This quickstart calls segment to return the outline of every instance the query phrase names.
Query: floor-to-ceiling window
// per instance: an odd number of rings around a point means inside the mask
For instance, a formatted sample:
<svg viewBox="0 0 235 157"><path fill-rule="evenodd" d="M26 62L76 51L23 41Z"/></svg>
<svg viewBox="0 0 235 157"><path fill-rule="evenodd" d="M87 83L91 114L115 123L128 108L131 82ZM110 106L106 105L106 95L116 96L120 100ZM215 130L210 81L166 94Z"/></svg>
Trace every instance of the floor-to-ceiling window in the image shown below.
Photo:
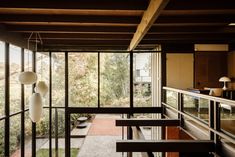
<svg viewBox="0 0 235 157"><path fill-rule="evenodd" d="M65 154L65 107L66 109L65 99L66 95L65 90L66 79L65 54L68 53L68 87L69 91L68 96L68 107L101 107L105 108L110 107L131 107L131 74L136 72L134 68L130 70L131 56L128 52L121 53L119 52L56 52L33 52L10 44L6 53L4 42L0 42L0 87L0 124L1 128L0 137L0 157L8 148L11 156L20 156L21 152L26 157L32 155L32 144L36 141L36 156L50 156L49 152L51 147L52 156L56 156L56 152L60 156ZM32 138L32 123L28 115L29 102L32 92L36 92L32 85L21 85L18 80L19 74L23 71L33 71L33 57L35 53L35 62L38 81L45 81L50 88L48 94L43 97L43 116L40 122L36 123L36 140ZM141 106L150 106L145 104L151 102L151 85L144 86L143 92L136 92L140 95L133 94L137 97L142 96L144 104ZM9 69L7 70L9 74L9 84L5 84L5 64L7 59L9 62ZM151 71L150 63L151 59L146 57L143 69ZM9 91L9 106L5 104L6 86ZM4 144L5 135L9 136L9 140L10 144ZM9 107L9 114L5 117L5 106ZM9 134L5 134L5 124L9 129ZM79 149L72 149L75 155ZM8 54L9 58L5 58L5 54ZM137 104L133 107L142 107ZM150 71L148 74L151 79ZM9 122L5 120L7 118ZM23 136L24 140L21 140ZM133 79L138 79L134 77ZM5 145L7 146L5 150Z"/></svg>
<svg viewBox="0 0 235 157"><path fill-rule="evenodd" d="M10 45L10 53L9 51L10 59L10 85L10 110L10 115L14 114L20 111L21 111L21 85L19 81L18 82L18 77L21 71L21 48L13 45ZM15 151L20 149L20 140L21 128L20 130L21 123L20 118L21 120L21 116L20 114L16 114L16 115L10 117L10 155L12 155L15 153L19 153Z"/></svg>

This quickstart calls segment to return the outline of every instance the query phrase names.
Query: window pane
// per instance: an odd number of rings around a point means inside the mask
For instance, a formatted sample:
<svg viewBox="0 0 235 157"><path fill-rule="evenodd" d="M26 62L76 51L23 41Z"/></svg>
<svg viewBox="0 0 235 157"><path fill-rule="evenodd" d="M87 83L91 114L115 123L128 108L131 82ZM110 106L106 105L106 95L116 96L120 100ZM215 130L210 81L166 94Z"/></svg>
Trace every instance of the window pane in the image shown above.
<svg viewBox="0 0 235 157"><path fill-rule="evenodd" d="M42 81L44 81L47 85L49 88L49 53L43 52L44 53L38 52L36 55L36 66L38 79L37 82ZM49 95L47 92L46 96L43 97L45 101L44 102L43 106L49 106Z"/></svg>
<svg viewBox="0 0 235 157"><path fill-rule="evenodd" d="M96 53L70 53L69 56L69 106L78 107L92 107L97 106L98 98L98 54Z"/></svg>
<svg viewBox="0 0 235 157"><path fill-rule="evenodd" d="M32 136L32 123L29 117L29 112L25 112L25 140L24 138L25 146L25 157L31 157L32 153L32 146L31 148L32 140L31 142Z"/></svg>
<svg viewBox="0 0 235 157"><path fill-rule="evenodd" d="M41 156L41 152L40 150L45 148L48 149L49 147L49 109L44 108L43 113L42 119L37 123L36 128L36 151L37 149L36 156L38 157L42 157L46 156L45 157L49 156L49 151L44 152L43 155L45 156Z"/></svg>
<svg viewBox="0 0 235 157"><path fill-rule="evenodd" d="M152 106L151 95L151 53L134 53L133 58L133 79L134 85L134 106L137 107L150 107Z"/></svg>
<svg viewBox="0 0 235 157"><path fill-rule="evenodd" d="M19 75L21 72L21 48L17 47L13 45L10 45L10 112L11 114L21 110L21 85L18 79Z"/></svg>
<svg viewBox="0 0 235 157"><path fill-rule="evenodd" d="M26 50L24 52L24 71L32 71L32 51ZM30 97L32 94L32 85L24 85L25 97L25 108L26 110L29 106L29 101Z"/></svg>
<svg viewBox="0 0 235 157"><path fill-rule="evenodd" d="M130 88L129 82L130 84L130 80L129 73L130 75L129 60L129 54L125 53L101 53L100 56L100 104L101 106L110 107L126 107L130 106L129 103Z"/></svg>
<svg viewBox="0 0 235 157"><path fill-rule="evenodd" d="M19 115L17 115L10 118L10 155L13 156L20 156L20 140L21 126L20 128L21 124L20 125L21 116Z"/></svg>
<svg viewBox="0 0 235 157"><path fill-rule="evenodd" d="M5 121L3 120L1 121L0 122L0 156L4 156L4 149L5 151L4 146L4 127L5 129L4 125Z"/></svg>
<svg viewBox="0 0 235 157"><path fill-rule="evenodd" d="M52 106L64 106L65 104L64 100L65 92L65 57L64 53L52 53Z"/></svg>
<svg viewBox="0 0 235 157"><path fill-rule="evenodd" d="M5 80L5 64L4 59L5 57L4 52L5 54L5 49L4 42L1 42L0 40L0 117L4 115L5 115L4 110L4 99L5 99L4 92L5 84L4 86L5 82L4 82Z"/></svg>
<svg viewBox="0 0 235 157"><path fill-rule="evenodd" d="M56 142L58 142L58 156L60 157L64 157L65 155L65 113L64 109L53 109L52 112L52 144L52 156L56 156ZM56 129L57 129L57 136L56 133ZM58 127L56 128L56 124ZM57 121L57 125L56 123Z"/></svg>

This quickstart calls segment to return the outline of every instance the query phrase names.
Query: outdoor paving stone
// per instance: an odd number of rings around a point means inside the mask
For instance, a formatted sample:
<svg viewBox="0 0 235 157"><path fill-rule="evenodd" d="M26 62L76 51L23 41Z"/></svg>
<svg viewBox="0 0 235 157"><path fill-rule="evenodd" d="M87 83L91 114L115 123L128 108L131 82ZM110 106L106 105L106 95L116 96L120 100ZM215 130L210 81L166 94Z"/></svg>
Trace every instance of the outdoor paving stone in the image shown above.
<svg viewBox="0 0 235 157"><path fill-rule="evenodd" d="M84 138L71 138L71 148L81 148L82 145L84 141ZM65 140L64 138L60 138L59 140L58 138L58 148L60 148L64 149L65 147ZM40 148L43 149L48 149L49 147L49 141L48 139L47 143L46 143ZM52 139L52 148L55 148L55 139Z"/></svg>
<svg viewBox="0 0 235 157"><path fill-rule="evenodd" d="M85 139L84 143L80 151L79 152L78 157L122 157L122 153L120 152L116 152L116 140L121 140L121 136L87 136Z"/></svg>

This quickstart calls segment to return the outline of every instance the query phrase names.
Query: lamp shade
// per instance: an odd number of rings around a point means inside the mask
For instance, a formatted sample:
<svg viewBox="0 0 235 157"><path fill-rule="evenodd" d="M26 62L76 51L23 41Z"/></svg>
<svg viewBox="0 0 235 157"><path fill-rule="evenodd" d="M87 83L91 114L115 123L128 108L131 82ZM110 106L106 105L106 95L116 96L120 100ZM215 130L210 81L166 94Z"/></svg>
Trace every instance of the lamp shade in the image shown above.
<svg viewBox="0 0 235 157"><path fill-rule="evenodd" d="M231 82L231 79L228 77L224 76L220 78L219 81L220 82Z"/></svg>
<svg viewBox="0 0 235 157"><path fill-rule="evenodd" d="M27 85L30 84L34 84L37 80L37 74L34 72L30 71L27 71L20 73L19 78L20 83L23 84Z"/></svg>
<svg viewBox="0 0 235 157"><path fill-rule="evenodd" d="M29 104L29 116L32 121L33 122L35 123L40 121L42 114L43 109L42 100L41 94L37 93L33 93L33 94L30 99Z"/></svg>
<svg viewBox="0 0 235 157"><path fill-rule="evenodd" d="M36 85L36 90L35 88L36 92L40 93L43 97L47 94L48 90L48 87L46 83L44 82L46 81L39 81Z"/></svg>

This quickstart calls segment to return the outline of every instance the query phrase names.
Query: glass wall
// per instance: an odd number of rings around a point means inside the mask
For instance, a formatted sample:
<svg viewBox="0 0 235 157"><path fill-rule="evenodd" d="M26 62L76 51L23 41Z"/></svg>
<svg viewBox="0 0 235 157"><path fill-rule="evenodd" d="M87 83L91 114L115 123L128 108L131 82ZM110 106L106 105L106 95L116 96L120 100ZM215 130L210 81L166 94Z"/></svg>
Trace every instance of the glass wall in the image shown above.
<svg viewBox="0 0 235 157"><path fill-rule="evenodd" d="M11 114L17 112L21 110L21 85L18 79L18 77L21 72L21 48L13 45L10 45L10 81L10 112Z"/></svg>
<svg viewBox="0 0 235 157"><path fill-rule="evenodd" d="M69 53L68 59L69 69L69 106L74 107L96 107L98 102L98 53Z"/></svg>
<svg viewBox="0 0 235 157"><path fill-rule="evenodd" d="M126 107L130 106L130 62L129 53L100 53L100 106L103 107Z"/></svg>
<svg viewBox="0 0 235 157"><path fill-rule="evenodd" d="M52 53L52 106L57 107L64 107L65 105L64 99L65 97L65 54L63 53Z"/></svg>
<svg viewBox="0 0 235 157"><path fill-rule="evenodd" d="M151 93L152 95L151 86L151 76L152 78L151 69L152 64L151 61L152 60L151 58L152 54L150 53L134 53L133 56L133 75L134 91L133 96L134 94L134 106L137 107L151 107L152 105L152 98Z"/></svg>
<svg viewBox="0 0 235 157"><path fill-rule="evenodd" d="M130 107L130 72L130 57L129 53L101 53L97 52L87 53L80 53L68 53L68 59L69 107ZM10 156L20 156L22 150L25 156L28 157L32 156L32 131L33 129L28 110L29 106L29 100L34 90L32 85L26 85L22 86L18 80L19 75L22 70L27 71L32 71L33 67L33 52L28 50L23 53L21 48L13 45L9 45L9 67L10 83L5 87L5 42L0 42L0 118L0 156L4 156L5 147L4 146L5 131L4 126L9 127L9 146ZM65 53L61 52L42 52L44 53L36 52L36 70L39 81L45 81L49 88L50 78L50 64L51 66L51 84L52 88L51 99L48 93L43 99L43 117L36 125L36 153L37 157L44 156L49 156L49 145L51 141L52 154L54 157L57 149L60 156L64 156L65 140L65 78ZM139 91L134 88L134 100L136 99L135 106L148 106L151 101L151 87L149 82L145 80L148 85L141 87ZM4 98L5 92L5 88L9 88L10 115L5 118L5 102ZM144 63L145 70L151 71L150 63L151 58L146 57ZM134 83L138 82L137 73L139 77L142 73L137 69L133 69L134 75ZM79 114L76 118L82 117L91 115ZM49 107L50 98L52 103L52 108ZM137 67L138 63L134 61L134 67ZM151 81L151 74L149 71L148 75ZM4 120L9 118L9 123ZM23 135L26 137L21 141ZM134 56L140 55L136 53ZM24 62L20 61L24 58ZM51 132L51 140L49 137ZM51 64L50 61L50 54L51 56ZM144 100L139 101L140 98ZM23 150L20 149L24 146Z"/></svg>
<svg viewBox="0 0 235 157"><path fill-rule="evenodd" d="M44 108L43 111L43 116L41 120L36 124L36 147L38 151L36 153L37 156L41 156L42 151L44 156L49 156L49 122L50 124L49 117L49 110L48 108ZM49 53L47 52L37 52L36 55L36 70L38 78L38 79L37 83L41 81L44 81L48 87L49 89L49 71L50 65ZM43 97L43 107L48 107L49 105L49 95L48 93L44 96ZM45 151L43 150L46 149Z"/></svg>
<svg viewBox="0 0 235 157"><path fill-rule="evenodd" d="M21 126L20 128L21 122L20 124L21 115L16 115L10 118L10 155L13 156L19 156L21 149L20 151L20 146L21 138L20 140L21 132Z"/></svg>
<svg viewBox="0 0 235 157"><path fill-rule="evenodd" d="M32 124L27 111L29 99L32 93L32 85L28 85L22 86L21 85L18 79L19 75L22 70L22 66L24 66L24 71L32 71L32 52L24 49L24 58L22 56L22 49L14 45L9 44L9 52L6 52L9 56L9 73L7 70L5 73L5 66L6 60L5 55L5 43L0 41L0 118L1 116L0 125L0 156L5 156L5 153L9 152L9 156L20 156L21 151L24 151L25 157L29 157L32 156L31 149L32 128L31 127ZM5 79L7 74L9 74L9 84L5 84ZM5 96L5 88L9 89L9 98ZM4 143L6 137L7 139L9 135L9 146ZM5 117L5 106L9 109L9 116L8 113ZM5 105L5 100L5 99L9 99L9 105ZM9 134L4 133L6 128L9 128ZM26 146L24 150L20 150L23 145ZM22 142L21 137L24 134L25 136ZM24 59L24 65L21 59ZM24 133L23 131L22 127L24 127ZM24 93L21 93L23 89ZM24 99L24 105L22 103Z"/></svg>

